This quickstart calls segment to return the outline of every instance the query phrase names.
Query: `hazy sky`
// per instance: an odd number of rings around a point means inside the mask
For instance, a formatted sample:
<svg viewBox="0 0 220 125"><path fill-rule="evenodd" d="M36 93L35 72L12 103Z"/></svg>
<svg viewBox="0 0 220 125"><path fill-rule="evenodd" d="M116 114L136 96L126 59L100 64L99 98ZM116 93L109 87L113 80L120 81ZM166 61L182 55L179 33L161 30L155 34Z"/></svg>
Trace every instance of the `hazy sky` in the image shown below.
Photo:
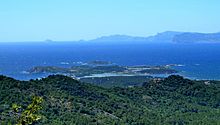
<svg viewBox="0 0 220 125"><path fill-rule="evenodd" d="M68 40L91 39L102 35L123 34L137 36L146 36L169 30L180 31L203 32L220 32L220 0L0 0L0 41L41 41L46 39L59 40Z"/></svg>

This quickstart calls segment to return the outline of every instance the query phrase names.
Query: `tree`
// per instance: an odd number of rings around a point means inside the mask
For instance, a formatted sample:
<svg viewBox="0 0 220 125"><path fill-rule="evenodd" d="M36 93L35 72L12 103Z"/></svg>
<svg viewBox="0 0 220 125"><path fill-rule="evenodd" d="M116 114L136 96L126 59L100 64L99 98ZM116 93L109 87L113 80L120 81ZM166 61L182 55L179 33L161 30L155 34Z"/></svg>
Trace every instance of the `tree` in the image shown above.
<svg viewBox="0 0 220 125"><path fill-rule="evenodd" d="M42 110L41 103L43 102L43 98L42 97L38 97L37 96L33 97L31 105L30 103L25 110L20 106L16 104L13 104L12 106L13 110L17 116L17 125L30 125L34 123L35 122L36 122L42 118L42 116L37 114L37 113L41 108Z"/></svg>

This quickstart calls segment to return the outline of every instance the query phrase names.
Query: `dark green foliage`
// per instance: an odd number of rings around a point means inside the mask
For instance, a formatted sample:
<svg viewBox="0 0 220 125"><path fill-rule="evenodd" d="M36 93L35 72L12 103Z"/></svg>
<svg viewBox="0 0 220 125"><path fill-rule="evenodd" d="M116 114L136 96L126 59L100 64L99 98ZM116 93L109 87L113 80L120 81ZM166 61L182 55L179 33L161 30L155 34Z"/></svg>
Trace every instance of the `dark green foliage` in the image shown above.
<svg viewBox="0 0 220 125"><path fill-rule="evenodd" d="M106 88L106 87L110 88L108 87L127 87L138 86L142 86L142 82L143 83L147 82L153 78L149 76L148 76L113 76L109 77L99 77L85 78L81 78L80 81L88 83L91 83L95 85L101 86Z"/></svg>
<svg viewBox="0 0 220 125"><path fill-rule="evenodd" d="M39 113L44 116L37 124L53 125L58 124L66 125L77 124L81 125L84 124L118 124L141 125L150 124L148 125L157 124L205 124L220 124L220 90L218 81L211 81L209 85L204 84L204 81L192 81L179 76L171 76L165 79L155 79L151 81L147 81L143 86L128 88L104 88L80 82L71 78L59 75L54 75L41 80L32 80L28 82L19 81L2 76L0 76L0 124L15 123L14 119L11 116L11 106L15 103L23 106L27 106L32 102L31 97L34 95L42 97L45 100L42 104L42 109Z"/></svg>
<svg viewBox="0 0 220 125"><path fill-rule="evenodd" d="M220 100L220 88L215 85L216 83L214 84L206 85L204 81L192 81L188 79L184 79L183 77L179 76L168 76L170 77L163 79L165 80L153 80L149 82L142 85L146 88L147 92L146 94L152 97L152 101L151 102L160 112L166 118L165 121L166 122L174 124L220 124L220 104L219 106ZM220 83L219 81L218 84Z"/></svg>

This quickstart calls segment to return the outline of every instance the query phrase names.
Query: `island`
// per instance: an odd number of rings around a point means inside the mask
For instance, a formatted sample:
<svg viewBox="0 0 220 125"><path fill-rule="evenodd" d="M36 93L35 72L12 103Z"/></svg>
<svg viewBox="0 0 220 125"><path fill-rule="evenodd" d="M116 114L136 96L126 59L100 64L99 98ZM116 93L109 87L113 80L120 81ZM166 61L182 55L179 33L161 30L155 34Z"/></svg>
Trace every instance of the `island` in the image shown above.
<svg viewBox="0 0 220 125"><path fill-rule="evenodd" d="M157 75L161 76L162 75L166 76L178 73L178 71L172 68L173 67L169 65L161 66L149 66L145 65L133 66L123 66L112 63L105 61L99 61L95 61L84 63L81 65L77 65L66 68L65 67L51 66L37 66L32 68L27 71L30 74L59 74L71 77L74 79L81 80L79 81L90 83L101 86L106 87L111 87L115 86L120 87L125 87L138 86L142 85L140 83L146 82L150 80L154 77L154 78L158 76Z"/></svg>
<svg viewBox="0 0 220 125"><path fill-rule="evenodd" d="M32 74L35 73L43 73L62 74L67 75L73 77L80 79L80 78L89 77L96 77L117 76L142 76L160 74L173 74L178 73L178 71L174 69L173 70L170 66L164 65L166 66L149 66L145 65L137 66L123 66L110 63L106 62L96 61L94 61L90 63L87 63L87 65L83 65L73 66L68 68L53 66L38 66L34 67L27 71L27 72ZM108 65L111 64L113 65Z"/></svg>

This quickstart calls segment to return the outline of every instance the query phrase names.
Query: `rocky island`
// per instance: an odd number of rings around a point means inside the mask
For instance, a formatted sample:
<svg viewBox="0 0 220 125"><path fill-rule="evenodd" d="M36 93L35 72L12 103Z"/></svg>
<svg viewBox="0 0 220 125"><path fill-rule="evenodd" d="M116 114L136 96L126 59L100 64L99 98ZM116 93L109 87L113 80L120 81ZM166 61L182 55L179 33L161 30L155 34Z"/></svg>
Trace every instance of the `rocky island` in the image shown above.
<svg viewBox="0 0 220 125"><path fill-rule="evenodd" d="M94 61L90 63L88 63L85 65L73 66L68 68L53 66L37 66L27 71L32 74L35 73L47 73L58 74L62 74L70 76L77 78L81 78L85 77L94 76L102 74L103 77L108 76L116 76L114 75L121 76L140 76L158 74L174 74L178 72L174 69L173 69L168 66L148 66L144 65L138 66L122 66L114 64L110 65L111 63L104 62L98 61Z"/></svg>
<svg viewBox="0 0 220 125"><path fill-rule="evenodd" d="M139 86L141 85L140 83L146 82L153 78L152 76L163 75L165 76L178 73L178 71L174 69L170 68L173 67L168 65L162 66L149 66L145 65L135 66L122 66L112 63L105 61L92 61L87 63L83 63L83 65L78 65L67 68L55 66L38 66L34 67L27 71L28 73L33 74L59 74L68 76L79 80L83 82L92 83L96 85L102 86L105 87L111 87L115 86L122 87Z"/></svg>

